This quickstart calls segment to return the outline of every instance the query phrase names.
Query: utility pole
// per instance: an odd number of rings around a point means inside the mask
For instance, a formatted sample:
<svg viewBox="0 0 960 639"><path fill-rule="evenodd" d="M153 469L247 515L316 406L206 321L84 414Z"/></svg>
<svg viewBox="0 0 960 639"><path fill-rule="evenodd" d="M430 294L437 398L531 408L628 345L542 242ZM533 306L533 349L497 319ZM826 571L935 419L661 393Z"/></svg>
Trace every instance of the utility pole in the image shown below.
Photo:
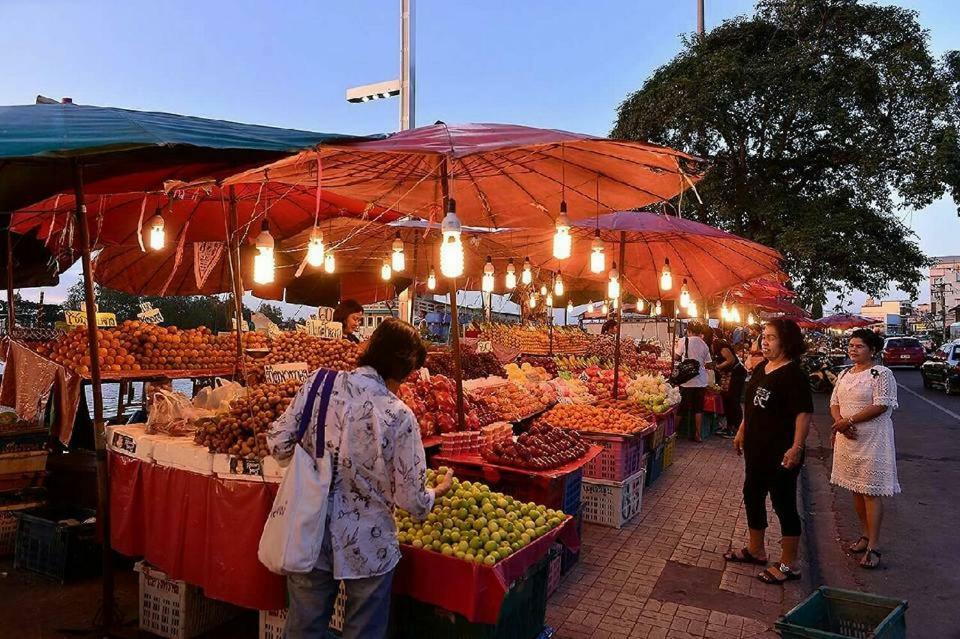
<svg viewBox="0 0 960 639"><path fill-rule="evenodd" d="M400 86L400 131L407 130L415 127L415 0L401 0L401 63Z"/></svg>
<svg viewBox="0 0 960 639"><path fill-rule="evenodd" d="M705 33L704 20L704 0L697 0L697 31L698 35L702 37Z"/></svg>

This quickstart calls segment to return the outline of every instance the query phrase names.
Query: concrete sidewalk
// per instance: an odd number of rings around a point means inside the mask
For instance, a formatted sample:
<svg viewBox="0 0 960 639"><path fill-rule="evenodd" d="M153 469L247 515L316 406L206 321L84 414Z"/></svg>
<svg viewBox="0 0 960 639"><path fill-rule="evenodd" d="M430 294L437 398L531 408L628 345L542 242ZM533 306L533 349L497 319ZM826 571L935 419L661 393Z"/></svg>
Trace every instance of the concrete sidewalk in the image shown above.
<svg viewBox="0 0 960 639"><path fill-rule="evenodd" d="M762 567L726 563L721 556L732 544L737 549L746 544L746 518L742 503L743 464L728 440L713 438L704 443L678 442L675 461L644 495L641 513L620 530L585 523L580 563L572 569L548 603L547 621L561 638L648 637L658 639L777 637L772 625L779 615L797 603L810 589L803 580L782 587L763 584L755 577ZM770 507L767 549L773 561L779 557L779 527Z"/></svg>

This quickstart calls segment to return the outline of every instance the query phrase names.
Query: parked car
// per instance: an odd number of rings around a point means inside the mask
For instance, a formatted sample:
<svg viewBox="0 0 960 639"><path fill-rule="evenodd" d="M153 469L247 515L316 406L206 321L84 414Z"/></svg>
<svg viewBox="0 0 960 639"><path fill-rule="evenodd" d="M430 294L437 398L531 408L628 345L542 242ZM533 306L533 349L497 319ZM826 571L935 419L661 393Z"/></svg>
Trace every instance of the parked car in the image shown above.
<svg viewBox="0 0 960 639"><path fill-rule="evenodd" d="M912 366L918 368L926 361L926 351L918 338L901 336L899 337L890 337L885 340L882 355L882 363L886 366Z"/></svg>
<svg viewBox="0 0 960 639"><path fill-rule="evenodd" d="M921 374L925 388L941 387L948 395L960 393L960 339L956 342L950 342L943 345L935 352L932 358L924 363L921 368Z"/></svg>

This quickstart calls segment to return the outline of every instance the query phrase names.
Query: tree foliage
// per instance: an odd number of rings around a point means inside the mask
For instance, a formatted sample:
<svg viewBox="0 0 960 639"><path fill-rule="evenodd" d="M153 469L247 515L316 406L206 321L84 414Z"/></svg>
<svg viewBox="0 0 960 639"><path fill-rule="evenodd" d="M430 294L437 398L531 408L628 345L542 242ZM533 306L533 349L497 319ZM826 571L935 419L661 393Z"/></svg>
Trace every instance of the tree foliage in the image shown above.
<svg viewBox="0 0 960 639"><path fill-rule="evenodd" d="M877 295L893 283L914 294L927 261L913 234L897 217L898 208L922 208L948 192L960 198L960 161L957 154L960 59L955 53L938 62L929 52L927 35L913 11L850 0L761 0L753 16L729 20L704 36L687 39L681 52L620 105L612 136L657 142L711 159L714 166L697 188L705 203L698 207L685 206L683 213L781 250L802 301L821 307L828 292L853 288Z"/></svg>

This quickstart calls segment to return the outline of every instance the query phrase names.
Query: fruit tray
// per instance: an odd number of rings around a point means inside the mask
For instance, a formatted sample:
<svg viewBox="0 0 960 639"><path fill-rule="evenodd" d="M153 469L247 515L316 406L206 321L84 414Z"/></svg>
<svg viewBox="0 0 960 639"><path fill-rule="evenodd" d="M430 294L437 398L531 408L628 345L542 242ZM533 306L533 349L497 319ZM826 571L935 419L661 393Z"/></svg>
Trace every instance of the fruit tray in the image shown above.
<svg viewBox="0 0 960 639"><path fill-rule="evenodd" d="M600 480L584 480L582 495L583 507L583 517L585 521L619 529L641 511L645 472L643 469L623 482L612 482Z"/></svg>
<svg viewBox="0 0 960 639"><path fill-rule="evenodd" d="M603 451L584 467L584 476L591 479L598 479L610 481L620 481L634 474L641 469L645 447L645 440L642 436L602 435L590 433L581 433L584 438L603 446Z"/></svg>

